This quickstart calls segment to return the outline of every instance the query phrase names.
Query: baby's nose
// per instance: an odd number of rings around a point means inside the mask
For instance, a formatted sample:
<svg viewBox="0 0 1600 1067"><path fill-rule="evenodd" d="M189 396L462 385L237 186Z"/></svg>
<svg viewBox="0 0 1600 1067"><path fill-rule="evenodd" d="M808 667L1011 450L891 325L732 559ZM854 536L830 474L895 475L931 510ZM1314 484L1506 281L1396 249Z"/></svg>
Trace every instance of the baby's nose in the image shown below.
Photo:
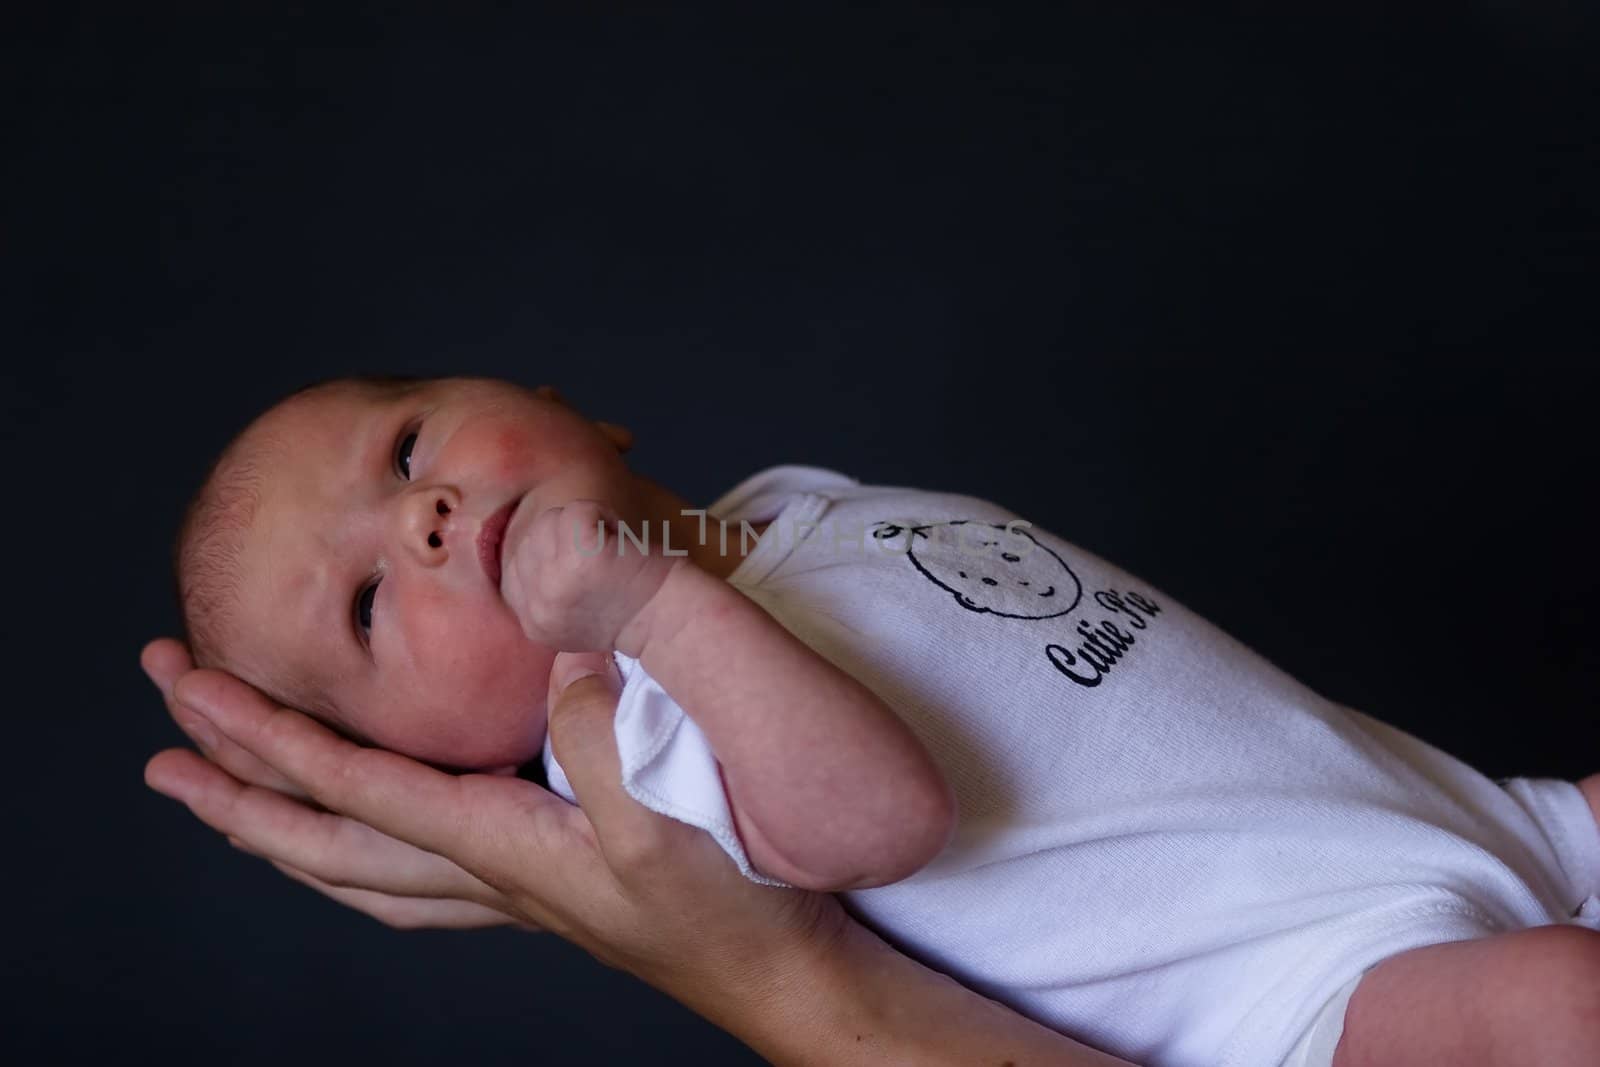
<svg viewBox="0 0 1600 1067"><path fill-rule="evenodd" d="M407 493L401 502L397 535L403 549L425 564L436 565L448 557L447 535L451 529L452 519L460 504L458 493L446 487L417 487Z"/></svg>

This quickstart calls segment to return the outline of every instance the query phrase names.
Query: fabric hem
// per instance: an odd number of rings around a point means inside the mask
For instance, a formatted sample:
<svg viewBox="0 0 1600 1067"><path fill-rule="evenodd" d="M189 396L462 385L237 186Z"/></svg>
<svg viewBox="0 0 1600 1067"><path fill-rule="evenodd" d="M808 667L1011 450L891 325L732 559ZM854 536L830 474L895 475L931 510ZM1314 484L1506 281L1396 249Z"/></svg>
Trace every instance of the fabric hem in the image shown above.
<svg viewBox="0 0 1600 1067"><path fill-rule="evenodd" d="M756 883L781 888L794 888L789 884L766 876L754 869L743 846L736 833L720 824L715 816L685 808L668 800L654 791L625 778L623 784L630 796L650 810L705 832L714 839L747 879Z"/></svg>
<svg viewBox="0 0 1600 1067"><path fill-rule="evenodd" d="M1365 943L1366 951L1359 953L1331 953L1312 957L1277 984L1284 991L1302 985L1302 976L1312 972L1353 971L1367 972L1385 960L1412 949L1430 945L1484 937L1499 932L1499 926L1487 914L1463 901L1437 901L1410 907L1395 913L1385 926L1373 932ZM1256 1067L1264 1063L1281 1063L1298 1045L1310 1026L1316 1025L1327 1002L1356 975L1347 973L1340 977L1334 989L1319 1004L1316 1012L1289 1044L1289 1051L1272 1056L1284 1038L1264 1019L1276 1020L1293 1007L1273 999L1258 1005L1223 1048L1218 1067ZM1374 946L1398 937L1400 946L1372 958ZM1418 919L1434 920L1419 925Z"/></svg>

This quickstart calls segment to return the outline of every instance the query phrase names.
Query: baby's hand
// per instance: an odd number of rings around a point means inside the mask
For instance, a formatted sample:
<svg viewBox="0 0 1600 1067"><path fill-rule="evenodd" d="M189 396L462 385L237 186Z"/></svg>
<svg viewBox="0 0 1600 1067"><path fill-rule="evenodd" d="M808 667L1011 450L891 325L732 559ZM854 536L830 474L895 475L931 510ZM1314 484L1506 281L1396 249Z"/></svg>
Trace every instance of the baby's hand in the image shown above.
<svg viewBox="0 0 1600 1067"><path fill-rule="evenodd" d="M653 540L647 553L633 541L619 538L617 514L599 501L580 500L542 512L525 523L512 522L502 547L501 594L517 617L525 634L536 643L564 651L612 651L623 629L638 616L665 581L668 574L683 559L664 556Z"/></svg>

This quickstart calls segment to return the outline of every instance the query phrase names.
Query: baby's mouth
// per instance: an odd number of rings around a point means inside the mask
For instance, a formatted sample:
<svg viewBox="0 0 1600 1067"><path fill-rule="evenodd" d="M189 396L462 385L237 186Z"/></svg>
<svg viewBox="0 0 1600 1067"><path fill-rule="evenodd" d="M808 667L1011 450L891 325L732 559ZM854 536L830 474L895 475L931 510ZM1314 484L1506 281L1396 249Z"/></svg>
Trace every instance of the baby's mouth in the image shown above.
<svg viewBox="0 0 1600 1067"><path fill-rule="evenodd" d="M505 533L511 518L521 501L520 495L501 507L484 520L480 528L476 544L479 560L492 585L498 590L501 579L501 549Z"/></svg>

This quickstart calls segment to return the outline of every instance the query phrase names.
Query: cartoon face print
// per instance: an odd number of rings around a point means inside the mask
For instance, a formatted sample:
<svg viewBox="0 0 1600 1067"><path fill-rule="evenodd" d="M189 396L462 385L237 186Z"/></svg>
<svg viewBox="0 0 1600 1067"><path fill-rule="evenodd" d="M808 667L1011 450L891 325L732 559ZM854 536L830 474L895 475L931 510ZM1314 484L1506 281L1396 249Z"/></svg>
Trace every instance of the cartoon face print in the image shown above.
<svg viewBox="0 0 1600 1067"><path fill-rule="evenodd" d="M889 548L902 548L918 571L935 584L949 592L963 608L1015 619L1047 619L1067 614L1078 604L1082 593L1080 581L1061 558L1014 522L1004 525L956 519L950 522L916 525L883 521L873 526L873 537Z"/></svg>

